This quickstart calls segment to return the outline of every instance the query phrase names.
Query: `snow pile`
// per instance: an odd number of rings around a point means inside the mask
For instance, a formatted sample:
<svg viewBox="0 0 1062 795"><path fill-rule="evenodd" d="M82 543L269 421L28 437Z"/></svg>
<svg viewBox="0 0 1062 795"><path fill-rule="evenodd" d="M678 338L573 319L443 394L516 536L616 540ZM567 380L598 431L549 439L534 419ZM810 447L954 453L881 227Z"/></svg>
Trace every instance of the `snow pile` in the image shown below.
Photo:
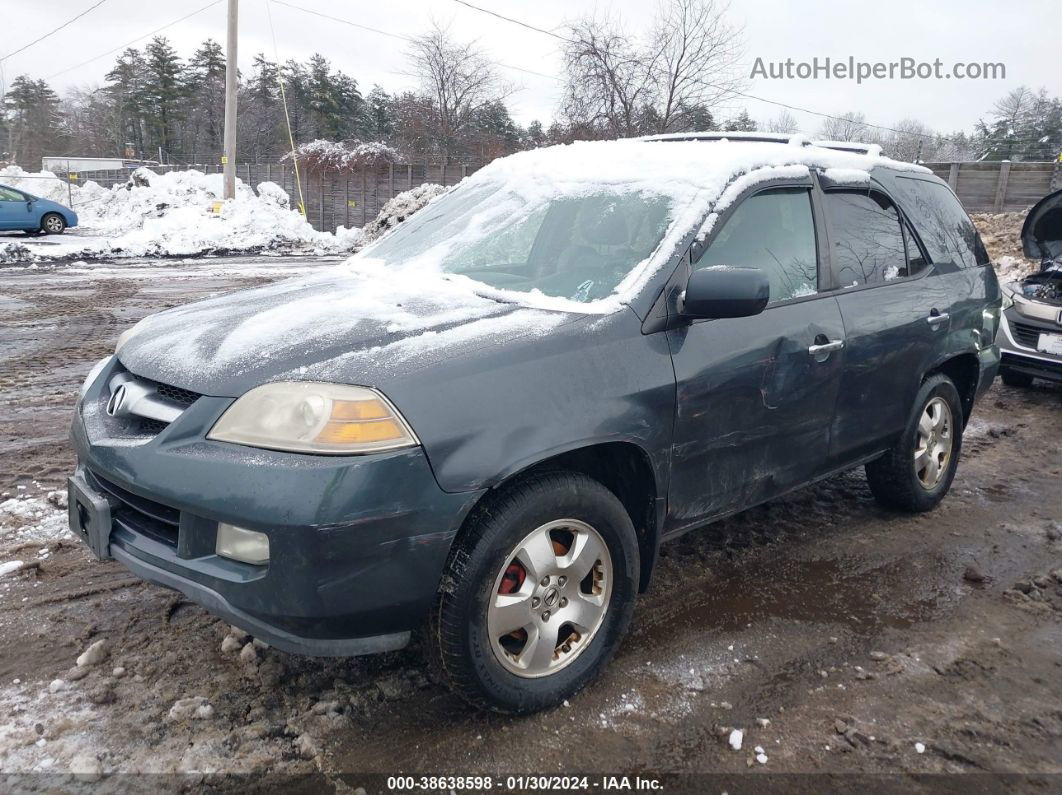
<svg viewBox="0 0 1062 795"><path fill-rule="evenodd" d="M57 175L49 171L28 172L16 165L10 165L0 169L0 184L30 193L35 196L66 204L70 203L71 195L76 195L78 190L76 186L70 186L68 182L60 179Z"/></svg>
<svg viewBox="0 0 1062 795"><path fill-rule="evenodd" d="M346 143L318 139L301 145L295 151L295 158L300 166L313 170L348 172L361 168L372 168L397 162L401 158L397 150L383 143L377 142L363 142L355 140ZM292 160L291 153L284 156L283 160Z"/></svg>
<svg viewBox="0 0 1062 795"><path fill-rule="evenodd" d="M107 239L88 242L51 242L50 246L33 251L37 257L54 259L161 256L188 256L206 253L245 253L269 250L307 250L319 255L352 252L361 242L361 230L341 228L334 234L315 231L301 214L292 209L287 193L273 182L260 183L257 193L239 179L236 183L236 198L223 202L223 175L189 170L156 174L145 167L135 170L126 184L105 189L92 182L74 190L73 208L79 215L80 226ZM0 262L25 261L25 251L8 247L0 251Z"/></svg>
<svg viewBox="0 0 1062 795"><path fill-rule="evenodd" d="M362 228L364 245L374 241L435 199L447 192L449 188L433 183L425 183L417 187L399 194L384 204L376 218Z"/></svg>
<svg viewBox="0 0 1062 795"><path fill-rule="evenodd" d="M44 543L70 536L67 513L65 509L65 495L61 492L51 492L44 496L23 496L13 497L0 502L0 549L24 543Z"/></svg>
<svg viewBox="0 0 1062 795"><path fill-rule="evenodd" d="M1001 213L975 213L971 215L997 273L999 280L1004 283L1019 280L1039 270L1039 265L1024 258L1021 240L1021 232L1027 213L1021 211Z"/></svg>

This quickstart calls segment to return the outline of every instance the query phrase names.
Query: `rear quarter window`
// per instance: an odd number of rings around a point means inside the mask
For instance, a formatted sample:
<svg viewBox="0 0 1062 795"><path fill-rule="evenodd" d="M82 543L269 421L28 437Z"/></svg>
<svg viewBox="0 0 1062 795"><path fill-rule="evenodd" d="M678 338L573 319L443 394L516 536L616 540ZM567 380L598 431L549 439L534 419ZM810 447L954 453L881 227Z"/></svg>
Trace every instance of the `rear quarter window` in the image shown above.
<svg viewBox="0 0 1062 795"><path fill-rule="evenodd" d="M907 177L896 177L895 183L909 219L913 224L934 263L950 262L959 267L972 267L990 264L990 260L973 223L951 190L941 183Z"/></svg>

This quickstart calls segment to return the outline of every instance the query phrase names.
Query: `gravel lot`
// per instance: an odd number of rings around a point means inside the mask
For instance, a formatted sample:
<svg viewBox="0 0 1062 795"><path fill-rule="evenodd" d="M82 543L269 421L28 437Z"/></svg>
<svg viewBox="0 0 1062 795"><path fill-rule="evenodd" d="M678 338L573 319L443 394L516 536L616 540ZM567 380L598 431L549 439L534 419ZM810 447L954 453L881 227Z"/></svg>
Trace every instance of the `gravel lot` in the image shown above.
<svg viewBox="0 0 1062 795"><path fill-rule="evenodd" d="M1025 778L869 778L897 791L978 786L986 791L1058 787L1062 763L1062 389L1040 384L1025 391L995 385L972 418L952 494L936 512L914 518L876 507L859 469L667 544L650 590L640 601L630 637L603 678L564 707L522 720L475 713L426 677L418 646L385 656L336 661L295 657L253 644L178 595L138 581L115 563L99 564L69 538L40 542L63 528L63 480L73 464L65 436L77 387L92 363L112 350L118 333L152 310L317 267L305 259L188 260L0 272L0 564L21 559L23 567L0 577L0 774L74 771L116 789L159 790L161 781L121 773L183 773L180 783L238 787L245 772L264 785L299 776L305 788L381 790L376 773L602 773L662 776L670 790L708 788L707 781L682 775L713 773L732 793L760 785L819 792L835 780L770 774L1024 774ZM16 788L47 788L56 780L39 775L7 781ZM727 744L734 728L744 731L740 751Z"/></svg>

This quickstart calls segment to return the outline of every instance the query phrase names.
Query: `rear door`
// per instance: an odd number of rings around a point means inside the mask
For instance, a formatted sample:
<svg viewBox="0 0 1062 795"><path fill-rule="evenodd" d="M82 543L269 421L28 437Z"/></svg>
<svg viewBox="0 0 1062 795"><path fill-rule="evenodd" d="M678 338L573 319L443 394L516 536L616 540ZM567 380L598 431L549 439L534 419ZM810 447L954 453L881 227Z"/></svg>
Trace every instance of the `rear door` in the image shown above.
<svg viewBox="0 0 1062 795"><path fill-rule="evenodd" d="M881 450L905 427L921 378L936 358L935 351L943 345L950 321L947 296L893 200L876 184L868 187L827 189L821 195L828 233L830 269L845 329L846 362L831 435L831 456L840 466Z"/></svg>
<svg viewBox="0 0 1062 795"><path fill-rule="evenodd" d="M834 296L821 293L817 239L821 236L813 214L810 184L765 188L748 195L720 220L705 252L691 267L727 266L756 267L768 272L772 299L763 313L753 317L696 321L668 330L677 383L677 408L669 499L670 529L677 529L755 504L811 479L827 468L830 422L838 392L845 353L841 316Z"/></svg>

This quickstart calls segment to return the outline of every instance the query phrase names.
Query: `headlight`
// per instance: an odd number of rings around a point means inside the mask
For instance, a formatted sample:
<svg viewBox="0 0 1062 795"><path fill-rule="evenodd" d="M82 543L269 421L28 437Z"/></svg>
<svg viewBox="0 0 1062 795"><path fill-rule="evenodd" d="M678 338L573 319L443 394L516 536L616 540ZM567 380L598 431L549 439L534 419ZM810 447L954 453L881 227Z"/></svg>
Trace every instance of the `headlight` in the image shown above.
<svg viewBox="0 0 1062 795"><path fill-rule="evenodd" d="M387 451L417 445L418 441L404 420L386 398L374 389L314 382L277 382L256 387L237 399L216 423L208 435L209 439L263 448L308 453L345 455Z"/></svg>
<svg viewBox="0 0 1062 795"><path fill-rule="evenodd" d="M110 355L100 360L91 368L80 389L79 394L79 400L83 398L89 387L96 379L111 359Z"/></svg>

